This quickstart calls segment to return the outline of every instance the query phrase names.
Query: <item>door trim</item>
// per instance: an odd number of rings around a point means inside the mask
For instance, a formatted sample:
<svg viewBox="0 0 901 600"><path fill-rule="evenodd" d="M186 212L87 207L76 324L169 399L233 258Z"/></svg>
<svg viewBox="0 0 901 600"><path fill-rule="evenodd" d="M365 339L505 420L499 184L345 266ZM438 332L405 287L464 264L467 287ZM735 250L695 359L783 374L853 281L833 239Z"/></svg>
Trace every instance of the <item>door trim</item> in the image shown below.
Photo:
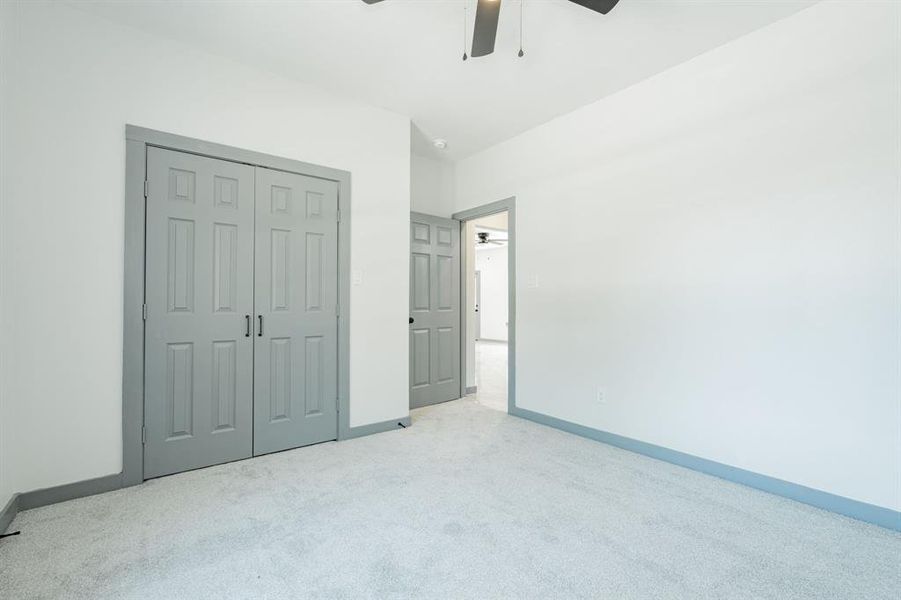
<svg viewBox="0 0 901 600"><path fill-rule="evenodd" d="M508 215L508 355L507 359L508 369L507 400L508 414L513 414L516 410L515 348L516 332L516 293L515 250L516 246L515 221L515 195L511 197L452 214L452 218L460 221L461 233L461 396L466 394L466 315L469 311L462 307L466 307L466 297L468 285L474 285L467 281L465 270L468 254L473 251L465 237L465 226L468 221L506 211Z"/></svg>
<svg viewBox="0 0 901 600"><path fill-rule="evenodd" d="M337 318L338 441L366 434L349 425L349 368L351 188L351 174L345 171L126 124L126 159L124 253L123 372L122 400L123 404L123 467L120 475L122 488L144 482L142 433L144 424L144 326L145 228L146 224L144 188L147 148L156 147L333 181L338 184L338 295L339 309Z"/></svg>

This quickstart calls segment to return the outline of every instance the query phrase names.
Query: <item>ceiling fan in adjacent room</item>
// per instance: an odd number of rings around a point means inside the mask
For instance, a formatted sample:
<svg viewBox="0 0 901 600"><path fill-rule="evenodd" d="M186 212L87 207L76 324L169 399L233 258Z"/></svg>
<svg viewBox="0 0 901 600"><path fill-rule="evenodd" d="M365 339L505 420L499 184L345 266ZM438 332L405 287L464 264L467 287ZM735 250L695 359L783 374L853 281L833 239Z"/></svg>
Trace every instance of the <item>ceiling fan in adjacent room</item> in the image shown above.
<svg viewBox="0 0 901 600"><path fill-rule="evenodd" d="M501 0L478 0L472 40L471 57L478 57L485 56L494 52L500 10ZM607 14L612 10L619 0L568 0L602 14ZM383 0L362 0L368 4L375 4ZM523 52L520 48L520 57Z"/></svg>
<svg viewBox="0 0 901 600"><path fill-rule="evenodd" d="M476 245L488 245L492 244L502 246L506 244L508 240L507 238L491 239L491 232L487 231L477 231L476 234Z"/></svg>

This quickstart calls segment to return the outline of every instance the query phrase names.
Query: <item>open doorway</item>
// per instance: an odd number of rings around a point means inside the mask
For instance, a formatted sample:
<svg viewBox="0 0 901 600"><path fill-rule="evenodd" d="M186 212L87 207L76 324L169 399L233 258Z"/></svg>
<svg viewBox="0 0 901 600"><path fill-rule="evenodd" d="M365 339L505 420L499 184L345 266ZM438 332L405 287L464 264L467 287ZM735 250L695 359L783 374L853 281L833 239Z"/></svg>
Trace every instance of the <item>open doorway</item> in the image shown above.
<svg viewBox="0 0 901 600"><path fill-rule="evenodd" d="M464 241L472 251L466 265L467 281L473 283L465 305L469 322L467 328L467 343L471 352L473 367L467 374L472 381L467 384L468 392L474 390L474 398L486 407L503 411L507 411L507 373L508 319L508 215L506 211L466 222L464 226L466 233Z"/></svg>
<svg viewBox="0 0 901 600"><path fill-rule="evenodd" d="M513 252L513 198L453 215L462 222L461 235L462 263L461 267L462 313L461 341L464 394L486 407L508 413L514 404L513 391L513 351L515 335Z"/></svg>

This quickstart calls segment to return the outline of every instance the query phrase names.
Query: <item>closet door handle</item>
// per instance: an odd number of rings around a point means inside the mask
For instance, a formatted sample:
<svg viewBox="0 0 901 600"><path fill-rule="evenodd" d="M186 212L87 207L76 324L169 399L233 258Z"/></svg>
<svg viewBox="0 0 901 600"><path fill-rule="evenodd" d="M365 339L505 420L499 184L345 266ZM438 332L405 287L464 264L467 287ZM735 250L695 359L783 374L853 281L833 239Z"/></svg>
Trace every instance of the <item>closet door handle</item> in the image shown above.
<svg viewBox="0 0 901 600"><path fill-rule="evenodd" d="M251 333L250 331L251 327L251 317L248 313L248 315L245 315L246 324L245 337L250 337Z"/></svg>
<svg viewBox="0 0 901 600"><path fill-rule="evenodd" d="M258 336L261 337L263 336L263 317L262 315L258 315L259 325Z"/></svg>

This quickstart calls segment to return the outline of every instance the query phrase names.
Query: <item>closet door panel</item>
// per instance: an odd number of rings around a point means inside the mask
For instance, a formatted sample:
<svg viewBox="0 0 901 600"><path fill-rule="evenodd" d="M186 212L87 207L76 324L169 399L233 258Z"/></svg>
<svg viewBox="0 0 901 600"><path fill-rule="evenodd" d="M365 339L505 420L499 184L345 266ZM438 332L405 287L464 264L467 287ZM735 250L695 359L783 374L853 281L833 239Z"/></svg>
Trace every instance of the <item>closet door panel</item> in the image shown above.
<svg viewBox="0 0 901 600"><path fill-rule="evenodd" d="M338 196L335 182L262 168L256 168L256 208L255 285L256 323L254 377L254 455L337 439L337 346Z"/></svg>
<svg viewBox="0 0 901 600"><path fill-rule="evenodd" d="M248 457L252 454L253 339L246 335L248 319L253 313L254 168L245 165L152 147L147 152L146 258L145 389L145 479Z"/></svg>

